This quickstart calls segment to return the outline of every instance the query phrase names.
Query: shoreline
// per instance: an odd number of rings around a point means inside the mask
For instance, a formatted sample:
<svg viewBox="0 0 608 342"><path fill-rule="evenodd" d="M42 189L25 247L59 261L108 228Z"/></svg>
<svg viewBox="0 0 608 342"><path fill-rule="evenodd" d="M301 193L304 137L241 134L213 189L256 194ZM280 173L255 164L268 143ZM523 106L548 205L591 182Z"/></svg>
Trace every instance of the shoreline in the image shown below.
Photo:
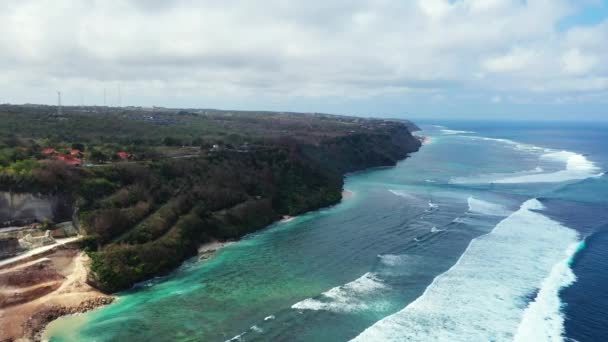
<svg viewBox="0 0 608 342"><path fill-rule="evenodd" d="M52 318L44 323L44 325L39 327L37 331L35 341L46 341L48 336L49 331L48 329L50 324L59 319L65 317L81 314L113 303L114 301L120 298L114 295L110 295L111 300L103 302L104 301L99 301L96 305L85 310L67 310L59 311L57 316ZM199 246L198 251L197 258L200 263L206 261L212 257L223 248L235 243L237 241L210 241ZM98 289L91 287L100 293ZM105 296L109 296L104 294L103 294Z"/></svg>
<svg viewBox="0 0 608 342"><path fill-rule="evenodd" d="M199 246L197 258L200 263L206 261L212 257L223 248L237 242L238 241L213 241L205 243ZM38 338L37 340L41 340L46 334L48 325L54 321L62 317L83 313L112 303L118 297L112 296L112 300L106 303L102 303L90 309L81 311L77 310L73 312L64 309L65 312L58 311L59 315L50 319L45 321L42 326L39 327L36 333ZM351 199L355 196L354 192L345 188L342 192L342 197L341 201L345 201ZM298 217L286 215L281 219L275 223L286 223L292 221Z"/></svg>
<svg viewBox="0 0 608 342"><path fill-rule="evenodd" d="M218 252L223 248L231 244L238 242L240 239L233 241L213 241L205 243L199 246L198 251L198 261L206 261ZM37 331L37 335L38 340L45 336L49 324L62 317L82 313L110 304L119 297L111 296L111 300L106 303L101 303L94 307L84 311L66 312L59 315L45 322L44 325L40 326ZM338 203L352 199L355 195L355 192L344 188L341 193L342 197ZM271 224L282 223L287 223L298 217L286 215L281 219ZM382 168L392 167L391 165L383 166L373 167L353 172L355 173L360 172L371 171L375 169ZM311 212L322 209L323 208L316 208L318 209L308 211ZM100 291L92 287L97 292L101 293ZM349 175L344 175L345 177Z"/></svg>
<svg viewBox="0 0 608 342"><path fill-rule="evenodd" d="M49 323L63 316L86 312L114 301L116 297L103 293L87 283L89 257L77 247L64 245L58 246L50 253L46 251L28 257L4 267L0 270L0 281L7 286L0 289L0 324L3 328L0 332L0 341L22 340L29 341L41 341L43 333Z"/></svg>
<svg viewBox="0 0 608 342"><path fill-rule="evenodd" d="M198 261L205 261L213 256L222 249L238 241L212 241L203 244L199 246L198 251L198 256L197 254Z"/></svg>

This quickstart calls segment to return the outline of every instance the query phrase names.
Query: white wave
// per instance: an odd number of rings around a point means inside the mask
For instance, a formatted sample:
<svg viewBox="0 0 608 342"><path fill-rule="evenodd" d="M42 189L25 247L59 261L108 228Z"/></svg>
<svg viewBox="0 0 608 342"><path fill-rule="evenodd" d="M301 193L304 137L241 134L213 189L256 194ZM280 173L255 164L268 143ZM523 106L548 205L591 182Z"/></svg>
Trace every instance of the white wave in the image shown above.
<svg viewBox="0 0 608 342"><path fill-rule="evenodd" d="M462 217L457 217L451 221L453 222L451 223L457 223L466 224L467 222L466 218Z"/></svg>
<svg viewBox="0 0 608 342"><path fill-rule="evenodd" d="M476 133L472 131L456 130L445 129L441 129L441 133L445 135L449 135L466 134L473 134Z"/></svg>
<svg viewBox="0 0 608 342"><path fill-rule="evenodd" d="M553 268L549 276L544 280L534 301L530 303L528 307L525 311L516 333L514 341L518 342L535 341L561 341L564 333L564 317L561 311L562 305L559 295L561 289L570 285L576 281L576 277L569 265L577 251L584 247L584 241L571 245L567 250L563 259L557 264Z"/></svg>
<svg viewBox="0 0 608 342"><path fill-rule="evenodd" d="M250 330L257 333L262 333L264 332L263 329L262 329L256 325L254 325L250 327Z"/></svg>
<svg viewBox="0 0 608 342"><path fill-rule="evenodd" d="M335 312L348 312L369 309L369 296L380 290L387 288L373 273L368 272L359 278L351 282L341 286L335 287L325 292L317 298L309 298L292 305L292 309L305 310L323 310Z"/></svg>
<svg viewBox="0 0 608 342"><path fill-rule="evenodd" d="M584 156L576 153L565 151L547 153L541 156L541 160L559 161L565 163L565 169L559 171L548 173L540 173L510 177L496 180L495 183L505 184L520 183L545 183L562 182L574 180L580 180L593 177L600 177L599 169L594 163L590 161Z"/></svg>
<svg viewBox="0 0 608 342"><path fill-rule="evenodd" d="M540 155L539 162L554 162L563 163L565 167L563 170L552 172L544 172L543 168L539 166L532 170L512 173L510 174L492 174L480 175L473 178L469 177L461 178L454 178L450 180L450 184L481 184L485 183L508 184L531 183L555 183L601 177L603 174L597 166L583 155L567 151L559 151L559 152L543 149L546 153ZM490 139L493 140L504 140L502 139Z"/></svg>
<svg viewBox="0 0 608 342"><path fill-rule="evenodd" d="M552 150L545 148L529 144L521 143L508 139L498 138L494 138L475 136L465 136L466 138L475 140L479 140L495 142L502 143L508 145L517 150L531 152L549 152Z"/></svg>
<svg viewBox="0 0 608 342"><path fill-rule="evenodd" d="M400 197L408 199L413 199L411 200L417 199L417 197L406 192L401 190L387 190L390 192L394 195Z"/></svg>
<svg viewBox="0 0 608 342"><path fill-rule="evenodd" d="M228 340L226 340L226 342L231 341L240 341L242 337L243 336L247 333L245 332L235 336Z"/></svg>
<svg viewBox="0 0 608 342"><path fill-rule="evenodd" d="M468 210L470 213L477 214L492 216L506 216L510 215L512 211L507 210L504 206L497 204L488 202L470 197L468 199Z"/></svg>
<svg viewBox="0 0 608 342"><path fill-rule="evenodd" d="M539 166L531 170L523 171L512 173L496 173L490 174L480 175L473 177L455 177L449 180L449 184L474 184L495 183L499 180L507 178L512 178L522 176L528 176L534 174L538 174L544 170Z"/></svg>
<svg viewBox="0 0 608 342"><path fill-rule="evenodd" d="M533 292L563 258L565 250L579 239L576 232L536 212L544 207L536 198L523 203L520 209L501 221L491 232L473 240L454 266L434 279L421 296L400 311L381 320L364 331L353 340L360 341L512 341L525 312L526 295Z"/></svg>
<svg viewBox="0 0 608 342"><path fill-rule="evenodd" d="M266 317L265 316L264 321L274 320L275 318L275 316L274 315L271 315Z"/></svg>
<svg viewBox="0 0 608 342"><path fill-rule="evenodd" d="M395 266L399 266L407 263L411 260L409 255L398 255L386 254L384 255L378 255L382 264L386 266L394 267Z"/></svg>
<svg viewBox="0 0 608 342"><path fill-rule="evenodd" d="M440 232L445 230L441 229L440 229L435 226L434 225L431 229L431 233L435 233Z"/></svg>

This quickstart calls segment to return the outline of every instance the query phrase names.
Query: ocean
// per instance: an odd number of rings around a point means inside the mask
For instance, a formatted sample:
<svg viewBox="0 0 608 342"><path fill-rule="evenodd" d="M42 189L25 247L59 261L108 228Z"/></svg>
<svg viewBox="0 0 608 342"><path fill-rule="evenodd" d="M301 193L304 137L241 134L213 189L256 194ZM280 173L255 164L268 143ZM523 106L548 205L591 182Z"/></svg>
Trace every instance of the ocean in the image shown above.
<svg viewBox="0 0 608 342"><path fill-rule="evenodd" d="M420 151L393 167L379 168L349 175L344 186L355 195L338 205L275 224L226 247L207 260L191 259L170 275L148 281L120 294L115 304L81 315L62 318L49 325L45 336L52 341L414 341L598 341L608 340L608 204L608 123L572 123L444 121L420 123L421 134L430 138Z"/></svg>

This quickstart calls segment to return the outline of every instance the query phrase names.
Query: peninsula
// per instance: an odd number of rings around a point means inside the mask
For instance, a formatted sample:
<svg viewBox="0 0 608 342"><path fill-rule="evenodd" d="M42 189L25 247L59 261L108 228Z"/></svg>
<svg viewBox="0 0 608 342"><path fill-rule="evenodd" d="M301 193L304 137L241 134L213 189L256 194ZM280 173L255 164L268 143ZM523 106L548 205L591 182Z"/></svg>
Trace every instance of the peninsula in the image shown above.
<svg viewBox="0 0 608 342"><path fill-rule="evenodd" d="M0 325L14 327L0 331L0 341L23 337L34 339L45 324L61 315L81 311L111 302L110 293L127 289L137 283L169 272L197 253L201 244L234 240L264 227L277 220L335 204L342 198L343 178L346 173L379 166L390 166L419 149L422 140L410 134L418 128L410 121L395 119L371 119L327 114L129 107L66 107L60 112L53 106L25 105L1 105L0 111L0 212Z"/></svg>

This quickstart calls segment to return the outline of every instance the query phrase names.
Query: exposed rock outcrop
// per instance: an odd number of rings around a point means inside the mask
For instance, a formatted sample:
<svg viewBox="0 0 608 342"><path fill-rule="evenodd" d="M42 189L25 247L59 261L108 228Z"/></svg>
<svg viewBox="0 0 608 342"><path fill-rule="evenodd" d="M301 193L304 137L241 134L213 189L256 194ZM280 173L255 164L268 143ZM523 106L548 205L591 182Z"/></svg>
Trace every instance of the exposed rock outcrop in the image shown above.
<svg viewBox="0 0 608 342"><path fill-rule="evenodd" d="M19 253L21 249L17 238L11 237L7 238L1 238L0 241L0 259L8 258L13 256Z"/></svg>
<svg viewBox="0 0 608 342"><path fill-rule="evenodd" d="M45 246L53 244L57 241L51 236L51 231L47 230L42 236L35 236L35 237L30 234L28 234L23 238L19 240L19 245L24 249L31 249Z"/></svg>
<svg viewBox="0 0 608 342"><path fill-rule="evenodd" d="M19 225L25 225L34 222L41 222L45 221L58 222L70 220L74 211L71 196L66 194L48 195L43 195L28 193L16 193L4 191L0 193L0 226Z"/></svg>

